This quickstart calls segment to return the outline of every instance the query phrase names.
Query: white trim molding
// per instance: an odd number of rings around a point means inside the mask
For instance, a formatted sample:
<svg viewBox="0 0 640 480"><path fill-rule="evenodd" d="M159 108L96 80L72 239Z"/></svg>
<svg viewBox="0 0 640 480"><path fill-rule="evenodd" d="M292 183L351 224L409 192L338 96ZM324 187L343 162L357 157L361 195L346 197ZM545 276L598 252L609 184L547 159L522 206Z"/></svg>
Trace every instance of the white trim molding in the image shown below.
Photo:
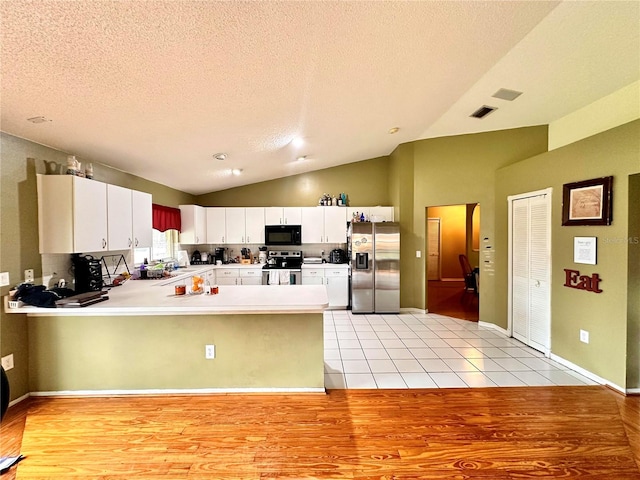
<svg viewBox="0 0 640 480"><path fill-rule="evenodd" d="M505 329L495 324L483 321L478 321L478 325L486 328L490 328L496 330L500 333L508 337L510 336L509 332Z"/></svg>
<svg viewBox="0 0 640 480"><path fill-rule="evenodd" d="M559 356L552 353L550 357L552 361L553 360L561 364L599 384L606 385L619 392L625 394L628 392L624 388L609 381L567 360Z"/></svg>
<svg viewBox="0 0 640 480"><path fill-rule="evenodd" d="M96 397L115 396L138 395L169 395L198 394L225 394L244 393L248 394L259 393L326 393L325 388L321 387L317 388L311 388L215 388L193 389L161 389L105 390L80 390L50 391L31 392L30 396L37 397L62 397L66 396L81 397Z"/></svg>

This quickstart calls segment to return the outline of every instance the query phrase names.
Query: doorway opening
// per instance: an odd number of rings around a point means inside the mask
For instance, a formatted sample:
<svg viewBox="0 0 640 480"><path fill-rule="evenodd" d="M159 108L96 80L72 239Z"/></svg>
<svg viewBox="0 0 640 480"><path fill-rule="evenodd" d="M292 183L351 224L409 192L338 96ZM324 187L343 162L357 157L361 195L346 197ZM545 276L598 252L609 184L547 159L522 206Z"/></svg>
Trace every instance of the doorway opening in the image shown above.
<svg viewBox="0 0 640 480"><path fill-rule="evenodd" d="M429 312L477 322L479 318L479 271L480 205L476 203L468 204L426 207L427 235L426 247L427 293L427 308ZM471 275L464 267L465 261L471 266Z"/></svg>

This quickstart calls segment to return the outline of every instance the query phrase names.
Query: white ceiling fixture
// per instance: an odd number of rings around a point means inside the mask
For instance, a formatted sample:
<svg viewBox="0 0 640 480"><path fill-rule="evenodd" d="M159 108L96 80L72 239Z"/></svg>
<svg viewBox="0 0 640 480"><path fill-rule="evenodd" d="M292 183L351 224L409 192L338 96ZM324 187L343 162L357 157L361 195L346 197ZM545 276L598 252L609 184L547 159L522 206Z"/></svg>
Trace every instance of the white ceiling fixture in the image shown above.
<svg viewBox="0 0 640 480"><path fill-rule="evenodd" d="M240 169L236 168L231 170L232 175L237 176L241 175L243 171L243 169Z"/></svg>
<svg viewBox="0 0 640 480"><path fill-rule="evenodd" d="M178 2L125 0L114 2L79 0L72 2L0 2L0 128L7 133L128 172L195 195L387 155L400 144L418 139L547 124L640 79L640 1L597 2L553 1L483 2L342 2L306 1L243 2L184 0ZM195 175L211 167L211 145L221 145L245 171L241 177L221 174ZM527 93L508 105L495 101L501 111L479 122L468 115L482 104L493 105L492 96L501 86ZM303 153L291 140L304 136L304 150L322 161L291 162ZM41 129L24 120L42 111L55 120ZM403 127L393 135L379 135L389 131L389 122Z"/></svg>
<svg viewBox="0 0 640 480"><path fill-rule="evenodd" d="M227 154L225 153L217 153L213 155L213 158L220 161L223 161L227 159Z"/></svg>
<svg viewBox="0 0 640 480"><path fill-rule="evenodd" d="M519 97L523 92L502 88L501 88L492 95L492 97L501 99L509 101L512 101Z"/></svg>

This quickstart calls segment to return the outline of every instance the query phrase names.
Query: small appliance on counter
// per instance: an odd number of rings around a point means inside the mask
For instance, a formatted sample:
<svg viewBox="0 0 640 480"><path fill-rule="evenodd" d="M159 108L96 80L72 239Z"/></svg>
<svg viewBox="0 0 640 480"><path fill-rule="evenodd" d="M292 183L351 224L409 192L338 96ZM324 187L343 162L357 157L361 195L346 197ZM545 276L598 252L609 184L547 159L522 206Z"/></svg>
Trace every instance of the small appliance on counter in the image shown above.
<svg viewBox="0 0 640 480"><path fill-rule="evenodd" d="M265 246L261 246L263 247L259 247L259 263L262 264L266 264L267 260L267 247Z"/></svg>
<svg viewBox="0 0 640 480"><path fill-rule="evenodd" d="M97 259L90 255L72 254L72 261L73 269L75 280L75 291L78 295L80 293L101 291L103 286L102 269L102 264L101 260Z"/></svg>
<svg viewBox="0 0 640 480"><path fill-rule="evenodd" d="M329 263L335 264L339 264L346 263L347 261L347 257L346 252L342 249L334 249L330 252L329 259Z"/></svg>
<svg viewBox="0 0 640 480"><path fill-rule="evenodd" d="M189 258L188 254L186 250L179 250L178 253L178 266L181 267L185 267L189 266Z"/></svg>
<svg viewBox="0 0 640 480"><path fill-rule="evenodd" d="M214 261L217 265L219 261L220 263L221 264L227 264L228 262L228 256L227 249L222 247L217 247L214 252Z"/></svg>

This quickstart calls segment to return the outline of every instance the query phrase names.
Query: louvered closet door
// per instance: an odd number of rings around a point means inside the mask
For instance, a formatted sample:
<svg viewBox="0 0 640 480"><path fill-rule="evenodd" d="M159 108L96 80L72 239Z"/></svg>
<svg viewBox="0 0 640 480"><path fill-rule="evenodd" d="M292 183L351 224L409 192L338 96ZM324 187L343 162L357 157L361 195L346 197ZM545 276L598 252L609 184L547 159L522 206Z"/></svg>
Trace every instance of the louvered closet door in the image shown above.
<svg viewBox="0 0 640 480"><path fill-rule="evenodd" d="M514 337L539 350L546 352L550 349L550 212L550 195L538 195L513 201L512 207L512 324Z"/></svg>

